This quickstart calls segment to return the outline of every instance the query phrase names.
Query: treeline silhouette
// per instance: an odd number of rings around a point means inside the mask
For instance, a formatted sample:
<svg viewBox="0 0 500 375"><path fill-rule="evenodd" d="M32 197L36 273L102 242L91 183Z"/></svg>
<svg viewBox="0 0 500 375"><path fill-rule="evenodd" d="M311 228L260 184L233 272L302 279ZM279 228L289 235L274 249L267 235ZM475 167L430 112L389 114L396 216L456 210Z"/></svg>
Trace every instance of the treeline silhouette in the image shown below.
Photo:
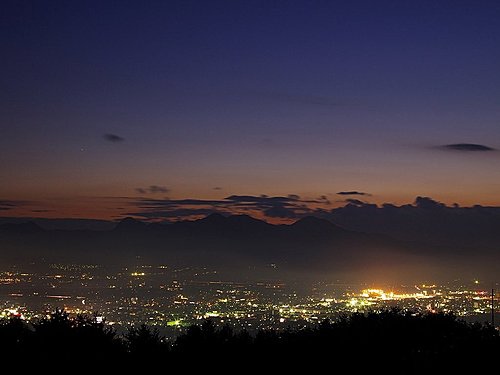
<svg viewBox="0 0 500 375"><path fill-rule="evenodd" d="M193 325L174 340L168 341L154 328L143 325L131 328L123 335L118 335L115 329L91 316L70 317L66 312L59 310L49 316L29 323L16 317L0 320L0 355L4 363L25 364L29 361L41 368L62 364L75 364L80 369L94 369L98 366L109 366L115 370L132 368L128 366L173 368L218 370L222 372L255 369L275 369L320 368L326 365L329 373L341 373L340 369L350 368L353 373L378 369L376 373L450 373L455 370L462 374L467 367L475 371L500 368L500 333L490 325L469 324L450 314L414 314L397 310L374 313L346 315L335 321L326 320L311 328L280 330L260 330L254 336L243 330L236 332L228 325L216 326L210 319L199 325Z"/></svg>

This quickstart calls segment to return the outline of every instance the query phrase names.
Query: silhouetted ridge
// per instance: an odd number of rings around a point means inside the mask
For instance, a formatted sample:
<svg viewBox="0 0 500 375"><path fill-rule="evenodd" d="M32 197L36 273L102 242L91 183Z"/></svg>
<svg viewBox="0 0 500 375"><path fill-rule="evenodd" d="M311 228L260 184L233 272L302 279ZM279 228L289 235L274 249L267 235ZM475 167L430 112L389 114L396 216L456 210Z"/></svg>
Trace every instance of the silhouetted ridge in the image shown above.
<svg viewBox="0 0 500 375"><path fill-rule="evenodd" d="M29 234L42 232L45 230L35 223L31 221L28 222L22 223L8 223L1 225L0 226L0 231L15 234Z"/></svg>
<svg viewBox="0 0 500 375"><path fill-rule="evenodd" d="M245 215L227 216L213 214L199 220L159 224L150 224L130 217L118 222L113 230L104 231L82 230L44 230L31 222L18 225L11 224L0 226L0 261L8 262L45 259L54 262L93 262L103 264L128 264L139 257L148 262L200 265L222 269L229 273L253 272L249 265L259 266L270 263L280 263L282 270L328 272L361 272L366 266L370 268L376 255L376 261L389 265L411 264L410 269L415 273L420 270L424 261L450 265L463 271L467 276L472 263L486 275L498 274L497 267L499 257L498 248L475 246L473 251L466 247L460 248L455 246L451 248L428 246L424 243L410 243L384 236L345 229L327 220L314 217L305 217L290 225L274 225ZM414 254L423 255L422 262L414 263Z"/></svg>
<svg viewBox="0 0 500 375"><path fill-rule="evenodd" d="M252 217L247 215L234 215L227 218L228 223L232 229L237 230L243 230L250 231L254 230L257 231L262 230L266 230L271 228L275 228L275 226L266 222Z"/></svg>
<svg viewBox="0 0 500 375"><path fill-rule="evenodd" d="M135 219L131 217L128 217L120 221L114 229L115 231L134 232L141 231L147 228L147 224L141 221Z"/></svg>
<svg viewBox="0 0 500 375"><path fill-rule="evenodd" d="M302 232L319 233L345 232L345 230L329 221L324 219L319 218L312 216L307 216L297 221L291 225L291 227Z"/></svg>
<svg viewBox="0 0 500 375"><path fill-rule="evenodd" d="M248 215L233 215L228 217L228 220L235 223L244 224L268 224L262 220L256 219Z"/></svg>
<svg viewBox="0 0 500 375"><path fill-rule="evenodd" d="M213 213L203 218L195 221L195 223L200 224L207 225L205 224L214 225L222 225L226 223L227 222L227 218L221 214L217 213Z"/></svg>
<svg viewBox="0 0 500 375"><path fill-rule="evenodd" d="M240 235L246 236L258 235L267 230L271 230L277 227L260 220L251 217L247 215L235 215L226 217L220 214L214 213L202 219L192 222L182 222L176 225L179 228L189 228L196 233L224 238L233 237Z"/></svg>

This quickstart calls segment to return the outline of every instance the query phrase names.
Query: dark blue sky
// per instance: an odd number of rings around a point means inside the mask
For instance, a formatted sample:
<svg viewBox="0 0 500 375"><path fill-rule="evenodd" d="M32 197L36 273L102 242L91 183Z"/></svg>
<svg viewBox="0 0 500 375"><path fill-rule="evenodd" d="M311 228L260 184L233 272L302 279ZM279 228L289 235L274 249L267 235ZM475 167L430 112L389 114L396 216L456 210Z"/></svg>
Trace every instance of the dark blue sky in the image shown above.
<svg viewBox="0 0 500 375"><path fill-rule="evenodd" d="M0 116L2 127L0 169L0 198L14 205L2 211L9 215L31 215L33 210L51 210L39 215L110 217L117 204L113 197L133 197L220 199L233 194L283 196L294 194L313 199L325 194L335 206L339 191L354 190L371 193L364 198L372 202L409 202L417 195L428 195L446 202L499 204L500 96L500 3L495 1L203 1L84 1L5 1L0 14L1 69ZM466 143L484 145L496 150L488 150L441 146Z"/></svg>

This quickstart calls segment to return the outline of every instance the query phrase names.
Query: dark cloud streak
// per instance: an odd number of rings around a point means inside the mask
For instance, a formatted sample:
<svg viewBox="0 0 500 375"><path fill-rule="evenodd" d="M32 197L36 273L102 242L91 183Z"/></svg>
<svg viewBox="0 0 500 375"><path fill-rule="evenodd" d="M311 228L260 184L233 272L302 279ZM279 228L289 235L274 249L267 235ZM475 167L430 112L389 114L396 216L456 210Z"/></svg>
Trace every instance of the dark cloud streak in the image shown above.
<svg viewBox="0 0 500 375"><path fill-rule="evenodd" d="M32 204L33 202L24 201L8 200L0 200L0 211L4 211L14 209L19 207L29 205L27 204Z"/></svg>
<svg viewBox="0 0 500 375"><path fill-rule="evenodd" d="M109 133L107 133L103 135L103 138L107 141L114 143L124 142L122 141L126 140L122 137L115 134Z"/></svg>
<svg viewBox="0 0 500 375"><path fill-rule="evenodd" d="M164 194L169 192L170 190L167 188L163 186L155 185L150 185L149 187L143 188L136 188L135 190L137 193L145 195L146 194L158 194L162 193Z"/></svg>
<svg viewBox="0 0 500 375"><path fill-rule="evenodd" d="M371 194L365 192L355 191L341 191L336 193L337 195L341 195L345 196L350 195L367 196L371 196Z"/></svg>
<svg viewBox="0 0 500 375"><path fill-rule="evenodd" d="M491 147L479 144L463 143L460 143L456 144L450 144L439 146L440 149L453 151L470 152L486 152L495 151L495 149Z"/></svg>
<svg viewBox="0 0 500 375"><path fill-rule="evenodd" d="M220 200L186 199L174 200L176 199L156 199L144 198L136 200L138 211L127 213L130 215L140 216L150 218L163 218L178 217L181 215L202 215L215 212L232 213L250 213L261 212L264 216L272 218L294 219L315 213L316 209L310 207L310 205L326 205L330 204L325 195L317 199L303 199L297 195L292 194L287 196L272 196L262 195L258 196L246 195L232 195Z"/></svg>

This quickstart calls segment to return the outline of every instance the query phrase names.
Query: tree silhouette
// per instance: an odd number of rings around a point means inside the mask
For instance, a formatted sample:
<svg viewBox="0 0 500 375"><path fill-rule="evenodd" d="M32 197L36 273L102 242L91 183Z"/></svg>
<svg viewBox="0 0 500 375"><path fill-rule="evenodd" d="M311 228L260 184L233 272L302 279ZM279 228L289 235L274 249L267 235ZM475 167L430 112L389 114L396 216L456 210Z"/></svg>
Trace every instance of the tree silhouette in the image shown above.
<svg viewBox="0 0 500 375"><path fill-rule="evenodd" d="M218 328L210 319L199 325L192 325L170 345L160 334L158 329L142 325L131 328L122 336L103 322L97 322L96 315L71 317L61 309L52 314L28 324L17 317L0 321L0 353L7 363L11 361L33 360L42 368L48 368L57 363L78 363L80 368L91 368L111 366L113 371L132 365L139 365L142 369L167 362L172 366L183 365L186 370L202 368L206 371L213 370L260 370L264 369L296 370L298 366L306 366L311 372L325 363L336 364L349 364L354 372L372 371L376 368L387 374L454 373L460 373L469 368L479 371L491 368L490 358L496 358L500 352L500 333L490 325L468 324L451 314L417 314L395 310L373 313L345 315L334 321L326 320L313 327L303 329L271 330L260 330L253 336L244 330L239 332L227 325Z"/></svg>
<svg viewBox="0 0 500 375"><path fill-rule="evenodd" d="M133 358L143 360L155 360L164 359L165 355L168 355L169 351L169 346L165 338L161 336L157 328L153 329L142 323L138 328L134 327L130 328L125 336L125 338L128 344L128 348L129 352Z"/></svg>

